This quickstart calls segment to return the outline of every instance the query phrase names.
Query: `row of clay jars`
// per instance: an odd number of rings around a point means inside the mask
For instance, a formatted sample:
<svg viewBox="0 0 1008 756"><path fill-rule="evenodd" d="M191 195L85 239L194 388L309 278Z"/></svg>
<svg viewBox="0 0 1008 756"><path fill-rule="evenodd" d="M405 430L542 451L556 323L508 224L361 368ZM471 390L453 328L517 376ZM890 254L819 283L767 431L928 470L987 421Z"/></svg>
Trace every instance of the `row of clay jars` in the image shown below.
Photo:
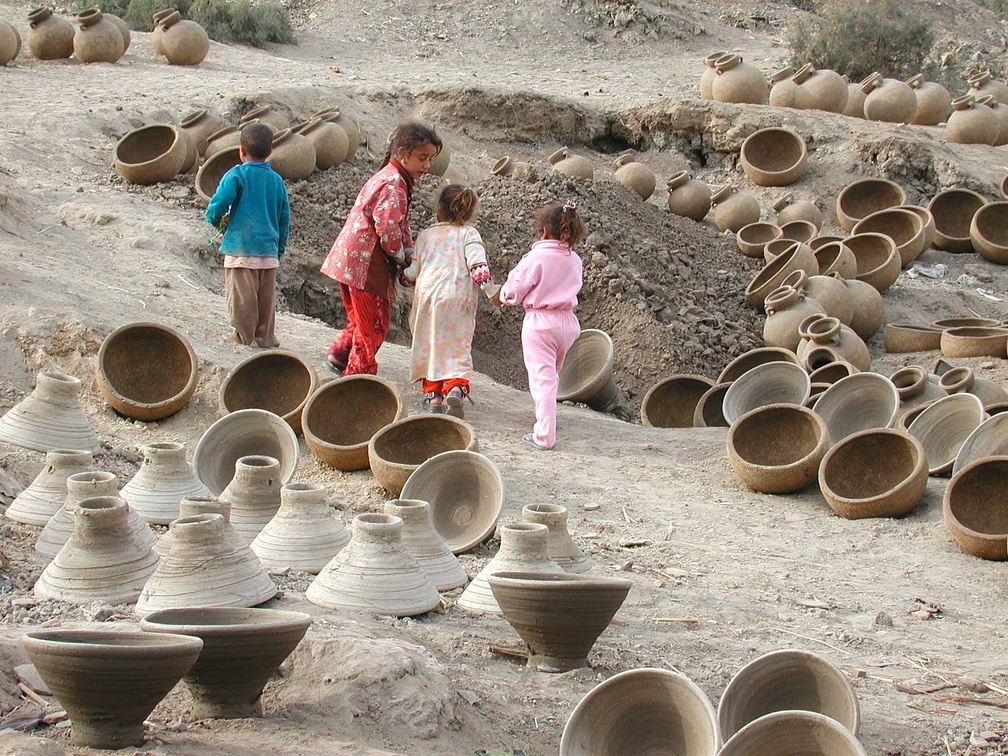
<svg viewBox="0 0 1008 756"><path fill-rule="evenodd" d="M881 121L895 123L910 123L916 115L918 103L914 89L900 80L884 78L877 72L869 76L862 85L862 92L866 95L862 106L864 118L871 121Z"/></svg>
<svg viewBox="0 0 1008 756"><path fill-rule="evenodd" d="M848 88L844 78L834 71L827 69L814 69L811 64L806 64L796 71L792 78L796 85L793 91L793 102L791 107L804 110L812 109L838 113L842 113L847 104Z"/></svg>
<svg viewBox="0 0 1008 756"><path fill-rule="evenodd" d="M729 53L722 56L714 62L715 75L711 84L711 99L725 103L738 103L761 104L767 101L768 87L766 79L759 69L743 61L741 56Z"/></svg>

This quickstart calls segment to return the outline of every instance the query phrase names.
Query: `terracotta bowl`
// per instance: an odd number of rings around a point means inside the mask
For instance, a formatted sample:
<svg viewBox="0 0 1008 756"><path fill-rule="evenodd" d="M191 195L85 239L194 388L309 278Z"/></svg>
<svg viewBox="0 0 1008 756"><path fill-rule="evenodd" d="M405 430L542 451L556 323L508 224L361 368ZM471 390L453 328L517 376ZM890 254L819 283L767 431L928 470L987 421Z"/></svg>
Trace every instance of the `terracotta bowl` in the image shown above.
<svg viewBox="0 0 1008 756"><path fill-rule="evenodd" d="M766 263L771 262L792 246L795 240L791 239L787 239L783 237L766 242L763 257Z"/></svg>
<svg viewBox="0 0 1008 756"><path fill-rule="evenodd" d="M844 236L825 234L819 234L808 241L808 245L815 251L817 251L825 245L837 242L843 241Z"/></svg>
<svg viewBox="0 0 1008 756"><path fill-rule="evenodd" d="M997 327L961 327L944 329L940 338L942 355L949 358L961 358L987 356L1005 358L1008 347L1008 329Z"/></svg>
<svg viewBox="0 0 1008 756"><path fill-rule="evenodd" d="M782 238L788 239L807 244L817 234L818 230L816 226L811 222L806 220L793 220L781 226Z"/></svg>
<svg viewBox="0 0 1008 756"><path fill-rule="evenodd" d="M784 186L793 183L804 173L807 163L807 149L804 139L797 133L789 129L773 127L758 130L743 141L740 153L740 161L744 171L751 181L758 186Z"/></svg>
<svg viewBox="0 0 1008 756"><path fill-rule="evenodd" d="M992 412L992 407L985 407L990 417L982 423L967 437L956 456L952 469L953 476L971 463L985 458L999 456L1008 456L1008 415L1003 412Z"/></svg>
<svg viewBox="0 0 1008 756"><path fill-rule="evenodd" d="M887 377L871 372L859 372L836 381L822 394L815 406L815 413L821 417L829 430L831 444L837 444L849 436L864 430L891 427L898 416L900 400L897 388Z"/></svg>
<svg viewBox="0 0 1008 756"><path fill-rule="evenodd" d="M955 253L965 253L974 251L970 235L971 222L977 211L987 203L986 198L976 192L963 188L952 188L940 192L929 202L928 209L934 218L935 226L934 246L939 249Z"/></svg>
<svg viewBox="0 0 1008 756"><path fill-rule="evenodd" d="M858 369L845 360L837 359L822 365L812 370L809 375L811 383L824 383L833 384L846 377L858 373Z"/></svg>
<svg viewBox="0 0 1008 756"><path fill-rule="evenodd" d="M224 148L217 151L201 165L197 173L195 183L196 192L199 198L203 203L208 205L220 181L227 171L241 163L238 146Z"/></svg>
<svg viewBox="0 0 1008 756"><path fill-rule="evenodd" d="M810 394L803 406L804 406L812 410L820 397L832 384L824 382L812 382L810 388Z"/></svg>
<svg viewBox="0 0 1008 756"><path fill-rule="evenodd" d="M544 672L564 672L588 666L587 657L597 639L607 627L627 596L632 584L630 580L579 575L504 571L488 577L489 585L505 618L530 648L529 666Z"/></svg>
<svg viewBox="0 0 1008 756"><path fill-rule="evenodd" d="M780 494L798 491L815 481L820 462L829 448L829 435L825 424L814 412L805 407L791 404L773 404L747 412L730 426L727 437L727 453L731 467L746 486L758 492Z"/></svg>
<svg viewBox="0 0 1008 756"><path fill-rule="evenodd" d="M210 426L197 443L193 458L193 466L198 477L214 496L219 496L234 477L235 464L239 458L247 456L269 456L280 461L281 484L290 482L299 461L300 449L297 437L290 425L276 414L263 409L245 409L233 412L220 418Z"/></svg>
<svg viewBox="0 0 1008 756"><path fill-rule="evenodd" d="M884 179L868 178L853 182L844 188L838 196L836 207L838 221L845 231L850 232L858 221L877 211L906 203L906 193L899 185Z"/></svg>
<svg viewBox="0 0 1008 756"><path fill-rule="evenodd" d="M853 251L857 264L857 279L870 284L880 292L885 292L898 278L901 266L901 259L895 242L888 236L878 233L862 233L848 237L843 243Z"/></svg>
<svg viewBox="0 0 1008 756"><path fill-rule="evenodd" d="M793 351L777 347L760 347L746 352L733 359L722 371L715 384L731 383L747 371L759 365L771 362L789 362L795 365L799 364L797 357Z"/></svg>
<svg viewBox="0 0 1008 756"><path fill-rule="evenodd" d="M1008 457L996 456L977 460L965 466L953 477L945 491L943 502L944 521L948 530L959 545L966 551L981 558L1002 561L1008 559L1008 469Z"/></svg>
<svg viewBox="0 0 1008 756"><path fill-rule="evenodd" d="M908 432L919 440L924 447L930 475L942 475L950 472L956 456L967 438L986 418L982 402L977 396L967 393L957 393L938 400L930 404L914 418L908 427Z"/></svg>
<svg viewBox="0 0 1008 756"><path fill-rule="evenodd" d="M894 209L907 210L915 214L921 219L923 236L922 245L922 252L930 248L933 244L935 236L935 223L934 218L928 209L919 205L903 204Z"/></svg>
<svg viewBox="0 0 1008 756"><path fill-rule="evenodd" d="M261 700L263 689L270 677L300 642L312 621L310 615L300 612L245 608L200 607L167 609L151 613L140 621L141 628L147 632L197 637L203 640L203 647L196 662L183 678L194 700L193 715L197 718L242 718L263 715Z"/></svg>
<svg viewBox="0 0 1008 756"><path fill-rule="evenodd" d="M302 430L301 414L305 404L317 385L317 376L311 366L295 353L282 350L266 350L253 355L240 362L227 375L220 388L219 403L223 412L228 413L242 409L257 408L267 410L282 417L299 435Z"/></svg>
<svg viewBox="0 0 1008 756"><path fill-rule="evenodd" d="M719 756L867 756L866 752L854 735L846 728L829 717L814 712L789 710L772 713L752 722L730 738L719 752Z"/></svg>
<svg viewBox="0 0 1008 756"><path fill-rule="evenodd" d="M694 426L694 417L698 402L708 390L714 386L714 382L704 376L694 375L675 375L660 381L651 388L644 397L641 408L641 421L644 426L663 428L682 428Z"/></svg>
<svg viewBox="0 0 1008 756"><path fill-rule="evenodd" d="M901 322L899 323L887 323L884 328L884 348L887 353L899 353L940 350L942 330L931 326L912 323Z"/></svg>
<svg viewBox="0 0 1008 756"><path fill-rule="evenodd" d="M897 430L909 431L910 424L922 413L925 408L935 402L931 401L918 406L911 409L899 416L894 426Z"/></svg>
<svg viewBox="0 0 1008 756"><path fill-rule="evenodd" d="M718 752L721 742L716 713L703 691L684 675L664 669L638 668L618 673L595 687L584 696L571 713L564 728L560 746L560 756L635 756L639 754L713 754Z"/></svg>
<svg viewBox="0 0 1008 756"><path fill-rule="evenodd" d="M855 279L857 274L857 262L853 252L844 242L830 242L817 247L814 253L821 276L836 272L842 279Z"/></svg>
<svg viewBox="0 0 1008 756"><path fill-rule="evenodd" d="M456 555L476 547L493 534L502 509L505 497L504 481L498 468L490 459L474 451L447 451L431 457L413 472L403 486L400 498L427 501L434 528Z"/></svg>
<svg viewBox="0 0 1008 756"><path fill-rule="evenodd" d="M940 330L945 330L961 328L996 328L1005 326L1002 322L995 319L962 317L963 318L945 318L934 321L931 326Z"/></svg>
<svg viewBox="0 0 1008 756"><path fill-rule="evenodd" d="M782 231L777 225L766 222L754 222L743 227L736 233L736 243L740 251L748 257L763 258L767 242L782 238Z"/></svg>
<svg viewBox="0 0 1008 756"><path fill-rule="evenodd" d="M725 419L723 413L723 400L730 383L720 383L714 385L704 393L698 401L694 412L693 423L694 427L728 427L729 423Z"/></svg>
<svg viewBox="0 0 1008 756"><path fill-rule="evenodd" d="M173 179L182 169L187 156L184 137L177 128L169 124L155 124L132 130L120 139L115 148L114 159L116 169L129 183L144 184L152 184Z"/></svg>
<svg viewBox="0 0 1008 756"><path fill-rule="evenodd" d="M56 628L32 631L23 636L22 642L31 662L71 718L71 745L115 750L144 743L143 721L196 661L203 646L202 640L191 636L154 633L117 632L113 630Z"/></svg>
<svg viewBox="0 0 1008 756"><path fill-rule="evenodd" d="M772 362L755 367L735 380L726 391L723 406L723 415L730 425L747 413L757 408L773 404L784 404L803 405L810 392L810 382L808 374L800 366L787 362Z"/></svg>
<svg viewBox="0 0 1008 756"><path fill-rule="evenodd" d="M457 450L478 451L478 442L473 428L463 421L447 415L418 415L397 420L378 431L368 442L368 458L370 467L375 477L382 486L396 497L425 499L421 496L400 496L404 485L412 473L427 460L443 452Z"/></svg>
<svg viewBox="0 0 1008 756"><path fill-rule="evenodd" d="M914 212L900 207L894 207L875 212L859 221L852 230L853 235L865 233L879 233L889 237L895 242L901 261L901 267L908 265L923 252L926 239L926 226L921 216Z"/></svg>
<svg viewBox="0 0 1008 756"><path fill-rule="evenodd" d="M599 411L607 411L617 402L619 393L613 377L614 349L611 337L603 331L595 329L584 329L568 351L560 371L557 401L582 402Z"/></svg>
<svg viewBox="0 0 1008 756"><path fill-rule="evenodd" d="M368 467L368 444L376 433L402 416L403 408L395 386L385 379L369 375L355 375L324 383L307 400L302 413L302 424L306 443L317 458L326 465L344 471L362 470Z"/></svg>
<svg viewBox="0 0 1008 756"><path fill-rule="evenodd" d="M799 242L792 242L788 248L761 269L746 288L745 297L750 304L763 311L765 297L780 285L787 276L796 270L802 270L808 275L815 275L818 271L818 263L811 249Z"/></svg>
<svg viewBox="0 0 1008 756"><path fill-rule="evenodd" d="M106 336L99 350L96 371L97 384L108 404L121 415L145 422L155 421L171 416L187 405L195 390L198 374L198 362L192 346L181 333L167 326L150 322L138 322L122 326Z"/></svg>

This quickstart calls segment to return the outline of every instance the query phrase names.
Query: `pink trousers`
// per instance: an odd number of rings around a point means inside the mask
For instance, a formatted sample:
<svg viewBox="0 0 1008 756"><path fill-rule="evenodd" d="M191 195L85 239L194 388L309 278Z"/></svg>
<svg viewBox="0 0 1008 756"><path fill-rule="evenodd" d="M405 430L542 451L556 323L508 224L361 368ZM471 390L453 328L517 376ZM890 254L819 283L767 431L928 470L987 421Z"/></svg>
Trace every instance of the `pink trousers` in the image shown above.
<svg viewBox="0 0 1008 756"><path fill-rule="evenodd" d="M527 369L530 393L534 402L536 419L532 436L536 444L545 448L552 448L556 440L556 399L559 382L559 372L569 348L580 334L580 324L572 310L538 310L526 310L522 328L522 342L524 361Z"/></svg>

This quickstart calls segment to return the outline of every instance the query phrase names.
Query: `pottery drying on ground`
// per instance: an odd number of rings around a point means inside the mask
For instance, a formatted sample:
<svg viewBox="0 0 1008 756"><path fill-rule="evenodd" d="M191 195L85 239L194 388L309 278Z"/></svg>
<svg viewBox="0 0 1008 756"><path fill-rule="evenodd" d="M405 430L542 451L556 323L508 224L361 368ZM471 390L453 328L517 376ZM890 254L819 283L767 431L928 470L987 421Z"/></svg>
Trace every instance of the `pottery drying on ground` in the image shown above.
<svg viewBox="0 0 1008 756"><path fill-rule="evenodd" d="M328 503L328 491L324 485L305 483L290 483L280 487L280 506L274 515L251 542L250 547L268 570L281 570L288 568L316 575L350 540L350 534Z"/></svg>
<svg viewBox="0 0 1008 756"><path fill-rule="evenodd" d="M537 174L532 165L526 162L513 159L509 156L505 156L496 162L493 167L491 172L495 175L523 180L534 180Z"/></svg>
<svg viewBox="0 0 1008 756"><path fill-rule="evenodd" d="M401 540L403 523L399 517L369 513L356 516L352 522L350 542L322 570L306 591L305 598L320 606L403 616L413 616L430 611L439 605L440 598L434 585L412 556L404 548Z"/></svg>
<svg viewBox="0 0 1008 756"><path fill-rule="evenodd" d="M225 173L241 163L238 145L216 147L216 141L212 141L208 146L207 151L208 155L198 171L195 180L195 187L197 195L204 205L208 205ZM236 133L235 141L240 141L240 134Z"/></svg>
<svg viewBox="0 0 1008 756"><path fill-rule="evenodd" d="M714 385L713 381L703 376L695 375L675 375L660 381L649 389L643 400L640 413L642 425L660 428L682 428L693 427L694 412L701 396Z"/></svg>
<svg viewBox="0 0 1008 756"><path fill-rule="evenodd" d="M1000 133L1000 125L994 111L984 105L977 102L972 94L966 94L953 99L951 103L953 110L946 123L945 140L950 143L994 145Z"/></svg>
<svg viewBox="0 0 1008 756"><path fill-rule="evenodd" d="M906 204L906 193L899 185L885 179L866 178L856 181L845 187L837 197L836 212L839 223L849 233L858 221L877 211Z"/></svg>
<svg viewBox="0 0 1008 756"><path fill-rule="evenodd" d="M794 98L794 107L798 109L813 109L836 113L842 113L846 107L848 96L847 82L837 72L827 69L815 70L811 64L805 64L794 74L793 79L797 85Z"/></svg>
<svg viewBox="0 0 1008 756"><path fill-rule="evenodd" d="M828 242L815 249L814 253L821 275L827 275L835 273L844 279L855 279L857 274L857 262L852 250L844 242ZM810 244L814 241L810 239Z"/></svg>
<svg viewBox="0 0 1008 756"><path fill-rule="evenodd" d="M780 494L798 491L815 481L820 462L830 446L829 434L825 424L818 415L805 407L791 404L773 404L752 410L742 416L730 426L727 437L727 454L731 467L746 486L758 492Z"/></svg>
<svg viewBox="0 0 1008 756"><path fill-rule="evenodd" d="M145 445L141 449L145 459L140 468L130 481L123 487L120 495L149 523L166 525L179 516L179 501L186 496L204 496L210 492L197 477L192 466L187 462L184 444L174 442L159 442Z"/></svg>
<svg viewBox="0 0 1008 756"><path fill-rule="evenodd" d="M932 402L944 397L946 393L940 386L928 380L928 375L923 368L916 366L910 366L896 370L890 377L890 380L897 389L900 404L898 412L899 417L915 408Z"/></svg>
<svg viewBox="0 0 1008 756"><path fill-rule="evenodd" d="M828 316L837 318L844 325L850 326L854 316L854 307L847 285L840 275L836 273L825 275L805 276L805 272L795 272L794 276L801 276L804 280L799 287L807 297L818 303Z"/></svg>
<svg viewBox="0 0 1008 756"><path fill-rule="evenodd" d="M816 235L818 230L814 224L809 221L798 219L787 222L781 226L782 238L804 243L808 242Z"/></svg>
<svg viewBox="0 0 1008 756"><path fill-rule="evenodd" d="M768 89L767 80L759 69L743 61L741 56L729 53L715 60L716 74L711 84L712 100L725 103L740 103L761 104L767 101Z"/></svg>
<svg viewBox="0 0 1008 756"><path fill-rule="evenodd" d="M808 398L810 390L810 382L808 373L798 365L788 362L771 362L754 367L734 381L726 392L723 405L724 418L731 424L752 410L772 404L782 404L803 405Z"/></svg>
<svg viewBox="0 0 1008 756"><path fill-rule="evenodd" d="M227 375L220 387L219 400L222 411L226 413L252 408L264 409L282 417L299 434L302 429L301 412L317 385L317 377L312 367L303 359L293 352L275 349L257 353L239 362Z"/></svg>
<svg viewBox="0 0 1008 756"><path fill-rule="evenodd" d="M230 527L230 503L219 501L216 497L202 496L183 497L179 504L179 519L208 514L218 514L223 517L225 524L225 539L230 539L239 545L244 545L244 540ZM160 536L154 546L154 550L163 557L168 554L175 539L170 528Z"/></svg>
<svg viewBox="0 0 1008 756"><path fill-rule="evenodd" d="M962 393L970 393L978 397L984 405L985 409L992 405L1008 401L1008 392L1000 385L990 380L977 377L975 371L971 368L963 366L948 369L938 377L937 384L942 390L949 394Z"/></svg>
<svg viewBox="0 0 1008 756"><path fill-rule="evenodd" d="M769 347L780 347L792 351L796 350L801 340L797 327L811 314L826 314L824 309L818 301L791 286L780 286L766 297L765 306L767 317L763 329L764 343Z"/></svg>
<svg viewBox="0 0 1008 756"><path fill-rule="evenodd" d="M468 575L450 549L442 536L435 530L428 502L414 499L396 499L385 502L384 514L398 517L403 521L402 540L403 548L414 558L438 591L450 590L464 585L468 580Z"/></svg>
<svg viewBox="0 0 1008 756"><path fill-rule="evenodd" d="M560 756L635 756L639 754L665 754L669 753L711 756L719 751L721 739L716 713L708 698L698 686L682 674L665 669L639 668L618 673L596 686L584 696L571 713L564 727L560 747Z"/></svg>
<svg viewBox="0 0 1008 756"><path fill-rule="evenodd" d="M5 66L17 57L21 48L21 42L20 35L13 25L0 18L0 66Z"/></svg>
<svg viewBox="0 0 1008 756"><path fill-rule="evenodd" d="M897 206L893 209L909 211L917 215L921 222L923 227L922 234L923 234L922 247L923 252L930 249L934 241L936 231L934 218L930 211L925 207L917 205L907 204Z"/></svg>
<svg viewBox="0 0 1008 756"><path fill-rule="evenodd" d="M742 227L759 221L761 212L759 203L755 196L747 192L736 192L733 186L724 186L711 195L711 204L714 210L713 217L715 225L719 231L727 231L738 232Z"/></svg>
<svg viewBox="0 0 1008 756"><path fill-rule="evenodd" d="M896 244L902 267L907 266L924 251L927 239L925 222L922 216L902 206L877 211L857 222L852 230L852 235L875 233L884 235L892 239Z"/></svg>
<svg viewBox="0 0 1008 756"><path fill-rule="evenodd" d="M918 74L905 81L914 91L917 103L915 113L911 123L919 125L938 125L946 120L951 110L951 95L945 87L938 83L924 80L922 74Z"/></svg>
<svg viewBox="0 0 1008 756"><path fill-rule="evenodd" d="M969 78L969 82L971 87L970 93L977 97L985 95L990 95L1001 103L1008 104L1008 86L1005 82L993 78L990 71L985 71Z"/></svg>
<svg viewBox="0 0 1008 756"><path fill-rule="evenodd" d="M1002 561L1008 559L1008 499L1004 496L1008 488L1008 456L995 456L977 460L965 466L953 477L945 491L943 502L943 513L946 527L961 548L974 555L986 559Z"/></svg>
<svg viewBox="0 0 1008 756"><path fill-rule="evenodd" d="M549 558L569 573L581 574L590 572L592 568L590 559L584 555L567 530L568 509L560 504L526 504L522 509L522 521L546 525L549 531L547 546L547 553Z"/></svg>
<svg viewBox="0 0 1008 756"><path fill-rule="evenodd" d="M140 620L140 626L146 633L159 633L200 638L204 642L196 664L182 677L193 698L193 715L196 719L263 717L261 698L265 685L280 665L301 641L312 621L307 613L261 609L202 607L170 609L155 612Z"/></svg>
<svg viewBox="0 0 1008 756"><path fill-rule="evenodd" d="M782 238L782 232L778 225L766 222L755 222L742 227L736 234L736 243L740 251L748 257L763 258L766 244L771 241Z"/></svg>
<svg viewBox="0 0 1008 756"><path fill-rule="evenodd" d="M850 328L841 324L837 318L819 315L810 315L799 326L799 333L802 337L797 350L798 357L810 372L821 365L809 355L812 351L826 349L831 350L836 357L852 364L859 370L864 371L870 369L871 359L869 351L864 341Z"/></svg>
<svg viewBox="0 0 1008 756"><path fill-rule="evenodd" d="M186 147L186 140L175 126L168 124L156 124L139 128L129 132L119 140L114 149L114 164L116 169L125 180L131 183L147 185L167 181L179 174L187 158Z"/></svg>
<svg viewBox="0 0 1008 756"><path fill-rule="evenodd" d="M63 505L67 497L67 478L74 474L86 472L93 460L92 452L68 449L58 449L47 453L44 467L36 476L31 484L17 495L7 508L5 514L10 519L30 525L44 526Z"/></svg>
<svg viewBox="0 0 1008 756"><path fill-rule="evenodd" d="M761 129L746 138L742 145L740 153L740 161L744 171L751 181L758 186L784 186L796 182L805 171L807 162L807 149L804 139L797 133L789 129L773 127Z"/></svg>
<svg viewBox="0 0 1008 756"><path fill-rule="evenodd" d="M787 349L770 347L762 347L745 352L732 360L722 371L717 379L716 384L732 382L756 366L770 362L790 362L795 365L799 364L796 355Z"/></svg>
<svg viewBox="0 0 1008 756"><path fill-rule="evenodd" d="M956 456L952 470L953 476L970 464L984 458L1000 456L1008 456L1008 414L1000 413L991 416L977 427L964 442Z"/></svg>
<svg viewBox="0 0 1008 756"><path fill-rule="evenodd" d="M793 241L788 248L773 260L769 262L759 271L746 288L745 297L750 304L761 309L765 307L765 300L768 295L783 283L785 278L794 271L801 270L808 275L816 275L819 270L814 254L806 245Z"/></svg>
<svg viewBox="0 0 1008 756"><path fill-rule="evenodd" d="M792 66L787 66L775 72L770 77L770 89L768 101L771 106L778 107L794 107L794 94L798 84L792 80L795 70Z"/></svg>
<svg viewBox="0 0 1008 756"><path fill-rule="evenodd" d="M199 479L209 490L211 494L217 496L226 488L234 476L236 462L243 456L271 456L280 462L279 484L290 482L298 463L300 452L298 440L291 426L276 414L262 409L245 409L230 413L215 421L200 438L194 453L193 466Z"/></svg>
<svg viewBox="0 0 1008 756"><path fill-rule="evenodd" d="M345 131L336 124L331 122L316 118L312 118L298 129L298 133L308 139L314 150L316 161L315 167L319 170L325 170L340 164L346 159L349 146L349 140Z"/></svg>
<svg viewBox="0 0 1008 756"><path fill-rule="evenodd" d="M368 442L368 457L370 467L375 477L384 488L395 496L400 495L407 480L418 467L431 458L443 452L457 450L478 451L478 442L473 428L463 421L447 415L432 415L410 416L389 424L377 432ZM403 498L424 498L404 495Z"/></svg>
<svg viewBox="0 0 1008 756"><path fill-rule="evenodd" d="M612 339L606 332L595 329L583 329L568 351L559 373L559 382L557 392L557 401L582 402L599 411L608 411L618 402L620 394L613 375L614 349Z"/></svg>
<svg viewBox="0 0 1008 756"><path fill-rule="evenodd" d="M69 19L53 14L51 9L47 7L40 7L31 11L28 15L30 26L28 45L33 57L42 60L54 60L71 58L74 51L73 42L75 34L74 26Z"/></svg>
<svg viewBox="0 0 1008 756"><path fill-rule="evenodd" d="M260 455L250 455L236 459L234 476L225 489L218 495L218 499L231 505L230 523L246 544L250 544L280 508L281 500L280 462L276 458Z"/></svg>
<svg viewBox="0 0 1008 756"><path fill-rule="evenodd" d="M844 282L847 287L853 310L853 316L849 327L863 340L867 341L881 328L884 317L884 305L881 292L869 283L855 279L845 279Z"/></svg>
<svg viewBox="0 0 1008 756"><path fill-rule="evenodd" d="M717 383L702 395L695 408L693 422L694 427L729 427L729 423L725 419L723 413L723 400L730 383Z"/></svg>
<svg viewBox="0 0 1008 756"><path fill-rule="evenodd" d="M75 746L108 749L118 749L144 744L144 721L195 662L204 644L197 637L114 631L109 629L79 629L57 628L35 630L23 636L22 641L29 659L71 719L70 743Z"/></svg>
<svg viewBox="0 0 1008 756"><path fill-rule="evenodd" d="M720 756L868 756L858 740L848 729L831 718L814 712L795 710L784 710L763 716L749 724L729 739L719 752Z"/></svg>
<svg viewBox="0 0 1008 756"><path fill-rule="evenodd" d="M892 427L899 413L900 399L895 385L887 377L871 372L860 372L841 379L833 384L824 392L815 405L815 411L824 421L829 430L831 443L835 445L847 437L864 430Z"/></svg>
<svg viewBox="0 0 1008 756"><path fill-rule="evenodd" d="M290 129L286 129L275 134L273 140L273 150L269 159L271 167L284 179L290 181L297 181L307 179L315 169L317 158L313 144L308 138Z"/></svg>
<svg viewBox="0 0 1008 756"><path fill-rule="evenodd" d="M591 162L585 157L570 154L567 147L563 147L550 155L548 159L554 170L570 177L589 181L593 179L593 168Z"/></svg>
<svg viewBox="0 0 1008 756"><path fill-rule="evenodd" d="M962 445L968 437L986 418L981 399L971 394L951 394L927 406L908 426L909 433L917 438L925 449L930 475L941 475L949 472Z"/></svg>
<svg viewBox="0 0 1008 756"><path fill-rule="evenodd" d="M942 330L928 325L898 322L899 323L886 323L884 330L884 348L887 353L900 353L939 350Z"/></svg>
<svg viewBox="0 0 1008 756"><path fill-rule="evenodd" d="M277 133L285 130L291 128L291 121L285 114L270 104L266 104L254 108L245 113L241 118L239 122L239 128L254 121L259 121L268 125Z"/></svg>
<svg viewBox="0 0 1008 756"><path fill-rule="evenodd" d="M885 78L876 73L866 79L862 88L866 96L863 107L866 120L904 124L912 122L917 112L917 98L913 88L900 80Z"/></svg>
<svg viewBox="0 0 1008 756"><path fill-rule="evenodd" d="M728 51L718 51L706 56L704 60L705 68L699 80L699 95L702 100L709 100L713 99L712 92L713 81L717 74L716 61L723 56L728 55Z"/></svg>
<svg viewBox="0 0 1008 756"><path fill-rule="evenodd" d="M970 230L974 215L987 203L986 198L974 191L963 188L950 188L942 191L935 195L928 205L928 209L932 214L935 224L935 233L934 246L939 249L955 253L973 252Z"/></svg>
<svg viewBox="0 0 1008 756"><path fill-rule="evenodd" d="M353 158L358 150L364 138L358 123L351 117L337 108L331 107L312 113L312 118L319 118L337 125L346 133L348 140L347 154L344 162Z"/></svg>
<svg viewBox="0 0 1008 756"><path fill-rule="evenodd" d="M825 383L831 385L848 376L858 373L858 369L849 363L843 360L835 360L812 371L809 375L811 383Z"/></svg>
<svg viewBox="0 0 1008 756"><path fill-rule="evenodd" d="M976 99L977 105L984 105L991 109L995 116L998 127L998 133L993 144L995 146L1003 146L1008 143L1008 106L995 100L990 95L986 95Z"/></svg>
<svg viewBox="0 0 1008 756"><path fill-rule="evenodd" d="M898 279L901 266L901 258L895 241L890 237L881 233L859 233L845 239L844 244L851 249L857 262L856 279L870 284L882 294Z"/></svg>
<svg viewBox="0 0 1008 756"><path fill-rule="evenodd" d="M613 162L614 176L618 182L638 195L645 202L654 193L656 182L654 172L642 163L632 160L632 152L622 154Z"/></svg>
<svg viewBox="0 0 1008 756"><path fill-rule="evenodd" d="M207 33L201 25L189 19L182 19L179 13L175 12L160 20L158 24L162 31L160 39L160 48L161 52L170 64L191 66L200 64L206 57L209 51L210 43Z"/></svg>
<svg viewBox="0 0 1008 756"><path fill-rule="evenodd" d="M669 194L667 204L669 211L676 215L689 218L696 221L702 220L710 210L712 194L708 186L702 181L692 178L687 171L681 171L670 177L667 184Z"/></svg>
<svg viewBox="0 0 1008 756"><path fill-rule="evenodd" d="M0 441L36 451L47 452L56 449L76 449L97 452L99 448L99 440L80 404L78 395L83 383L75 377L56 372L43 371L38 374L34 391L0 417Z"/></svg>
<svg viewBox="0 0 1008 756"><path fill-rule="evenodd" d="M940 346L943 356L950 358L962 358L988 356L1004 358L1008 349L1008 329L997 327L957 327L943 330L940 337Z"/></svg>
<svg viewBox="0 0 1008 756"><path fill-rule="evenodd" d="M817 230L821 228L823 220L821 211L813 201L794 199L791 193L785 193L774 203L773 208L777 214L777 224L781 226L793 221L803 220L812 224Z"/></svg>
<svg viewBox="0 0 1008 756"><path fill-rule="evenodd" d="M985 259L995 263L1003 265L1008 264L1008 201L1001 201L987 204L977 210L971 221L969 234L973 248Z"/></svg>
<svg viewBox="0 0 1008 756"><path fill-rule="evenodd" d="M103 19L103 13L97 8L92 8L78 14L76 18L78 25L73 38L74 57L82 63L114 63L121 58L125 50L124 38L118 27L110 21Z"/></svg>
<svg viewBox="0 0 1008 756"><path fill-rule="evenodd" d="M191 135L196 144L198 155L203 156L206 152L211 136L227 126L226 120L204 109L198 109L187 114L180 120L179 127Z"/></svg>

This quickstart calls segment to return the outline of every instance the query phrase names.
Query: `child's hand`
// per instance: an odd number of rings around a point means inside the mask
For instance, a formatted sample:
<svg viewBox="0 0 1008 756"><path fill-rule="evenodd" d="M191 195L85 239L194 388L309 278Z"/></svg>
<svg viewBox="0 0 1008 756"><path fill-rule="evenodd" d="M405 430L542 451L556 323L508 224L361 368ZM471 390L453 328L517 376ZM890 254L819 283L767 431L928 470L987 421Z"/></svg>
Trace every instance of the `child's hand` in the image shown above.
<svg viewBox="0 0 1008 756"><path fill-rule="evenodd" d="M477 284L482 286L482 285L491 281L492 279L491 273L487 265L481 264L473 267L470 271L471 279Z"/></svg>

